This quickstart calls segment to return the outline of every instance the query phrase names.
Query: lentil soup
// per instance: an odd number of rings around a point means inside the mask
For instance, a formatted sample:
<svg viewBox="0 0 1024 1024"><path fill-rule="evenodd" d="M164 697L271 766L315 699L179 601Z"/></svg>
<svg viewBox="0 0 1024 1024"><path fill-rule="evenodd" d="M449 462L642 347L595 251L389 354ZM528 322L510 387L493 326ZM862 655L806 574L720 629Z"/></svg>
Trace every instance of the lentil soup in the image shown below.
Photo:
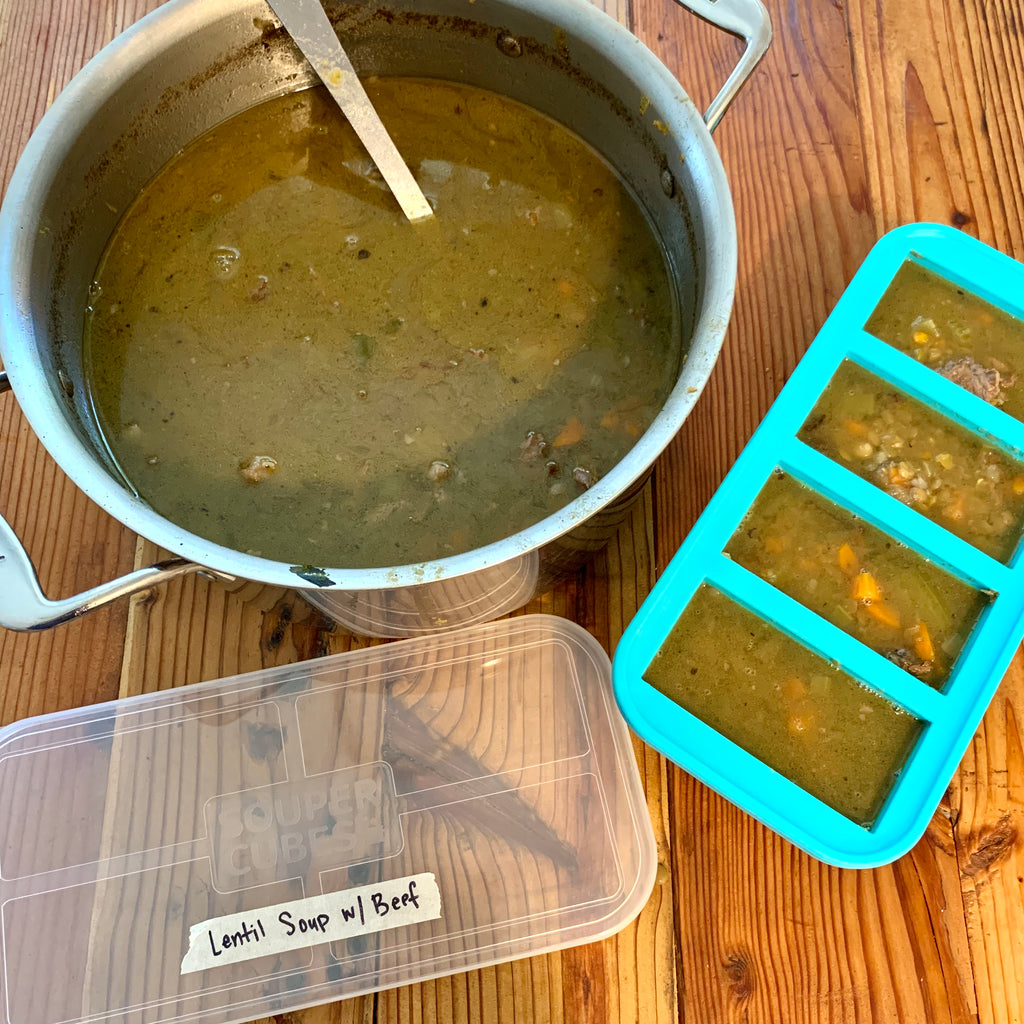
<svg viewBox="0 0 1024 1024"><path fill-rule="evenodd" d="M1024 322L913 260L908 260L901 267L865 325L865 330L947 377L979 397L1024 421Z"/></svg>
<svg viewBox="0 0 1024 1024"><path fill-rule="evenodd" d="M984 442L976 435L854 363L845 360L837 370L800 431L799 438L995 559L1008 560L1018 544L1024 519L1024 465L1000 449Z"/></svg>
<svg viewBox="0 0 1024 1024"><path fill-rule="evenodd" d="M735 561L913 675L937 688L949 678L951 667L988 600L986 595L788 474L777 470L764 486L725 550Z"/></svg>
<svg viewBox="0 0 1024 1024"><path fill-rule="evenodd" d="M643 212L612 169L576 136L532 110L489 92L437 81L381 78L367 88L436 211L429 223L409 225L342 115L321 88L281 97L232 118L190 145L149 183L117 228L97 272L85 332L86 373L101 429L128 482L162 515L202 537L277 561L354 568L409 564L468 551L527 528L573 500L617 463L651 423L677 379L681 358L678 312L667 261Z"/></svg>
<svg viewBox="0 0 1024 1024"><path fill-rule="evenodd" d="M869 827L877 816L921 728L920 721L707 584L701 584L644 674L647 682L683 708L823 802L864 827Z"/></svg>

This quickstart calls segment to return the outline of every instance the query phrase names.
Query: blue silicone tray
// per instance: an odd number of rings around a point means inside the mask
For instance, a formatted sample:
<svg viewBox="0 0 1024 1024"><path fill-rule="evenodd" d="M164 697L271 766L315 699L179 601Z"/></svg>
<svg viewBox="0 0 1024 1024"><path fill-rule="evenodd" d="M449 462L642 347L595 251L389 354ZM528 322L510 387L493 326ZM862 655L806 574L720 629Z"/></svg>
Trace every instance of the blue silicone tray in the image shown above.
<svg viewBox="0 0 1024 1024"><path fill-rule="evenodd" d="M797 439L799 430L842 360L850 359L1019 459L1024 451L1024 424L862 330L899 268L910 258L1014 315L1024 319L1024 266L970 237L941 225L915 224L890 232L875 245L761 424L623 636L615 655L613 675L616 697L626 719L638 735L696 777L813 856L835 865L864 868L887 863L907 852L922 835L1024 633L1024 572L1021 543L1006 564L995 560ZM873 825L865 829L823 803L658 692L641 678L700 584L710 584L922 720L923 729ZM721 553L774 469L787 472L961 578L996 595L981 614L942 691L931 688L740 566Z"/></svg>

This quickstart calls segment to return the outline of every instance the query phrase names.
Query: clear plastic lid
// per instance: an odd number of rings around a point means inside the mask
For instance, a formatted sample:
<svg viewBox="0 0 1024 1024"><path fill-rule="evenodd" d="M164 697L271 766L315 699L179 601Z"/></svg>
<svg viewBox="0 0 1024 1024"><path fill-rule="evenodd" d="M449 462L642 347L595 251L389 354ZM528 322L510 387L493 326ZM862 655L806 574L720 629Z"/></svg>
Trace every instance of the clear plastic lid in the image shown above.
<svg viewBox="0 0 1024 1024"><path fill-rule="evenodd" d="M435 637L416 639L16 723L0 732L0 885L3 1019L14 1024L56 1024L87 1019L135 1024L191 1020L242 1021L601 938L621 928L640 911L653 886L657 856L629 736L611 697L609 658L585 630L554 616L526 616Z"/></svg>

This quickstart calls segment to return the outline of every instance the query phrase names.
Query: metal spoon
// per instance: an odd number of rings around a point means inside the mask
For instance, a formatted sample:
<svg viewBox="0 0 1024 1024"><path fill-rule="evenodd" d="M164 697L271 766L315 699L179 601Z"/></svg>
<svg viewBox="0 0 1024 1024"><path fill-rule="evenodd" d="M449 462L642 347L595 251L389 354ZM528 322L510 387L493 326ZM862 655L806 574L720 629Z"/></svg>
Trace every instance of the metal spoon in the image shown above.
<svg viewBox="0 0 1024 1024"><path fill-rule="evenodd" d="M340 107L387 183L408 219L414 222L431 217L433 212L366 93L319 0L268 0L270 6Z"/></svg>

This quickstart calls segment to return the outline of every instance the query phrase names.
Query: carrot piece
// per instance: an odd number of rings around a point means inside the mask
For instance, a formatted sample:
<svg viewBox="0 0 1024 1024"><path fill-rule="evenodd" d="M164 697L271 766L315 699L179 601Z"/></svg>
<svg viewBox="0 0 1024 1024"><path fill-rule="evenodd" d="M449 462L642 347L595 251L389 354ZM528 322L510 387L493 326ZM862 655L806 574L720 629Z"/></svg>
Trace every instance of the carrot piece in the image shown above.
<svg viewBox="0 0 1024 1024"><path fill-rule="evenodd" d="M882 595L879 587L873 576L866 570L861 569L853 580L852 596L856 601L866 604L879 601Z"/></svg>
<svg viewBox="0 0 1024 1024"><path fill-rule="evenodd" d="M865 436L868 432L868 427L858 420L848 419L844 421L844 427L847 432L854 436Z"/></svg>
<svg viewBox="0 0 1024 1024"><path fill-rule="evenodd" d="M919 622L908 631L915 654L923 661L933 661L935 656L934 646L927 628L923 622Z"/></svg>
<svg viewBox="0 0 1024 1024"><path fill-rule="evenodd" d="M615 410L611 410L603 415L600 424L603 429L611 429L619 425L619 413Z"/></svg>
<svg viewBox="0 0 1024 1024"><path fill-rule="evenodd" d="M574 293L574 287L570 281L562 279L564 280L559 281L557 285L557 290L561 296L568 297Z"/></svg>
<svg viewBox="0 0 1024 1024"><path fill-rule="evenodd" d="M1012 489L1015 494L1019 495L1024 494L1024 476L1016 476L1012 482Z"/></svg>
<svg viewBox="0 0 1024 1024"><path fill-rule="evenodd" d="M837 555L838 564L841 570L848 576L855 576L860 570L860 564L856 554L848 543L843 543L838 550Z"/></svg>
<svg viewBox="0 0 1024 1024"><path fill-rule="evenodd" d="M776 536L767 536L764 541L764 546L767 551L772 554L780 554L784 552L788 546L788 538Z"/></svg>
<svg viewBox="0 0 1024 1024"><path fill-rule="evenodd" d="M804 696L807 689L805 683L799 676L790 676L782 683L782 691L787 700L794 701Z"/></svg>
<svg viewBox="0 0 1024 1024"><path fill-rule="evenodd" d="M898 611L892 606L881 600L876 600L869 603L865 603L864 607L868 614L881 624L894 629L899 628L901 620Z"/></svg>
<svg viewBox="0 0 1024 1024"><path fill-rule="evenodd" d="M579 418L574 416L569 420L565 426L555 438L551 444L555 447L565 447L576 443L584 437L585 433L585 429Z"/></svg>

